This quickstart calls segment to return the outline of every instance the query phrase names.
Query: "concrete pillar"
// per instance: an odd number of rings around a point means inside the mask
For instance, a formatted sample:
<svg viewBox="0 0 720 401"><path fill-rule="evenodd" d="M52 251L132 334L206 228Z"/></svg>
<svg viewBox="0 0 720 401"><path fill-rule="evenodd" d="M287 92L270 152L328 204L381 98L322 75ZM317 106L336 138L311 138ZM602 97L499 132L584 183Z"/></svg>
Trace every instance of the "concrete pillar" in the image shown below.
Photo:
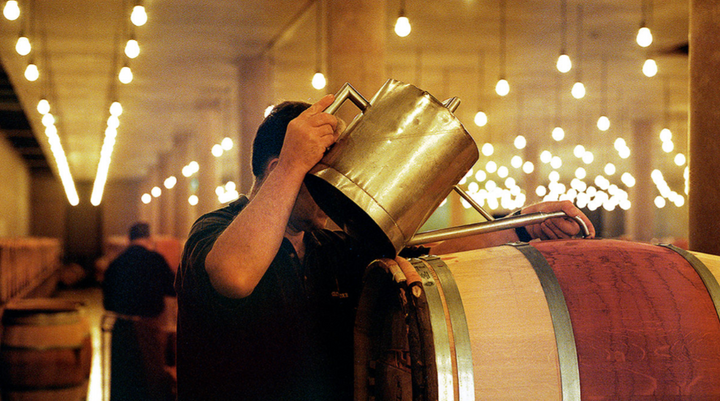
<svg viewBox="0 0 720 401"><path fill-rule="evenodd" d="M219 110L217 102L211 102L199 106L198 113L199 119L198 130L195 134L196 152L196 159L199 164L198 181L198 189L197 194L199 201L195 208L196 212L200 215L204 214L216 209L220 206L215 190L219 184L219 180L217 174L217 158L210 153L213 145L219 143L222 138L222 116Z"/></svg>
<svg viewBox="0 0 720 401"><path fill-rule="evenodd" d="M159 181L158 183L163 192L162 196L158 199L160 203L159 218L160 222L159 226L154 228L154 233L158 235L173 235L175 216L176 216L175 205L174 188L169 189L164 186L164 180L174 174L172 160L173 156L171 152L160 157L160 162L158 167L159 175Z"/></svg>
<svg viewBox="0 0 720 401"><path fill-rule="evenodd" d="M720 46L720 4L715 0L690 0L690 57L689 61L690 77L689 134L689 249L696 251L720 255L720 185L717 180L720 175L720 92L717 85L720 80L720 71L717 67L720 62L720 55L717 50Z"/></svg>
<svg viewBox="0 0 720 401"><path fill-rule="evenodd" d="M338 0L327 0L327 52L328 92L336 92L346 82L351 83L363 96L369 100L387 79L384 71L385 59L386 36L388 31L385 1L371 0L358 0L354 1ZM354 105L350 104L339 111L337 115L348 123L358 111Z"/></svg>
<svg viewBox="0 0 720 401"><path fill-rule="evenodd" d="M240 86L239 90L240 106L240 125L239 142L236 148L239 153L239 166L240 170L238 186L238 191L242 194L249 194L254 178L251 168L252 145L257 129L264 117L264 112L267 107L273 104L273 97L272 69L269 57L262 56L255 58L243 60L240 64Z"/></svg>
<svg viewBox="0 0 720 401"><path fill-rule="evenodd" d="M142 203L144 202L139 202L138 213L138 220L148 222L151 220L152 211L153 207L152 202L148 204ZM145 178L141 180L138 186L139 197L146 193L150 194L149 193L151 186L150 187L149 173Z"/></svg>
<svg viewBox="0 0 720 401"><path fill-rule="evenodd" d="M642 119L634 121L630 147L633 153L633 166L632 173L635 177L636 183L634 187L630 189L629 194L632 206L628 213L628 218L626 222L626 231L632 240L641 241L650 241L653 237L655 208L653 199L654 187L651 179L652 153L649 145L652 135L652 123L648 120Z"/></svg>
<svg viewBox="0 0 720 401"><path fill-rule="evenodd" d="M522 165L519 169L518 175L524 175L525 179L525 186L527 193L526 205L530 205L541 201L536 194L536 189L538 186L540 177L539 175L541 164L539 156L538 142L533 138L527 140L528 141L523 153L524 159L523 164L528 161L534 164L534 170L529 174L524 173Z"/></svg>
<svg viewBox="0 0 720 401"><path fill-rule="evenodd" d="M151 227L151 232L157 233L160 226L161 199L153 196L151 201L148 205L148 214L145 220ZM162 187L160 176L159 167L156 165L151 168L150 173L147 178L143 187L143 191L150 193L155 186Z"/></svg>
<svg viewBox="0 0 720 401"><path fill-rule="evenodd" d="M172 196L174 197L175 215L173 235L179 238L185 238L188 234L193 223L197 217L194 212L194 208L189 204L188 200L190 193L191 178L184 177L182 174L182 168L194 159L193 148L191 141L191 135L185 133L176 135L173 147L173 158L172 162L175 176L179 180L172 192Z"/></svg>

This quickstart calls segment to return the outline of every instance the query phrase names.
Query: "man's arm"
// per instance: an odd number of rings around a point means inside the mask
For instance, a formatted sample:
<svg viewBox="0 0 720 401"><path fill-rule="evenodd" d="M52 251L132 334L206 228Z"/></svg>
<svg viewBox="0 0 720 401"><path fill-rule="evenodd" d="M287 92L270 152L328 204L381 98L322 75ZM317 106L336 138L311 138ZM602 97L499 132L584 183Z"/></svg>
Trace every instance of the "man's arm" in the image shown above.
<svg viewBox="0 0 720 401"><path fill-rule="evenodd" d="M500 245L510 242L515 242L519 239L514 229L508 229L494 232L469 236L443 241L430 247L430 253L438 255ZM525 226L532 239L553 239L570 238L579 234L581 229L574 220L567 218L551 218L539 224ZM586 224L590 233L589 238L593 238L595 234L594 226L584 213L569 201L549 201L531 205L522 209L521 214L528 214L538 212L549 213L563 211L569 216L579 216Z"/></svg>
<svg viewBox="0 0 720 401"><path fill-rule="evenodd" d="M569 218L554 218L548 219L541 223L527 226L526 228L528 232L533 239L557 239L570 238L580 234L581 229L575 221ZM592 223L582 211L575 206L572 202L566 200L564 201L547 201L531 205L522 209L522 214L526 214L538 212L544 212L549 213L561 211L565 212L569 217L580 217L588 228L589 233L588 238L594 238L596 234L595 229Z"/></svg>
<svg viewBox="0 0 720 401"><path fill-rule="evenodd" d="M322 112L335 98L329 94L310 107L289 123L284 143L279 158L271 162L260 187L247 205L219 237L208 254L204 265L212 283L219 293L232 298L242 298L250 295L264 274L280 248L293 207L306 173L321 160L327 147L333 144L337 138L337 120L334 116Z"/></svg>

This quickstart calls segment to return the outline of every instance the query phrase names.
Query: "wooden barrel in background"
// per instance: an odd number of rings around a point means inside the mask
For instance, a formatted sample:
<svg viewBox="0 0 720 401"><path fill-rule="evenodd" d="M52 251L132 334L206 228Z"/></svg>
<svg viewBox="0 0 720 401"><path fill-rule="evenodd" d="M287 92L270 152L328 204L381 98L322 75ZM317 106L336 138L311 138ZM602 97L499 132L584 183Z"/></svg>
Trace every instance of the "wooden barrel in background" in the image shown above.
<svg viewBox="0 0 720 401"><path fill-rule="evenodd" d="M1 323L3 327L0 355L0 387L3 401L26 400L44 400L73 401L84 400L87 396L92 354L92 347L88 321L81 313L76 303L68 300L44 298L15 300L5 306Z"/></svg>
<svg viewBox="0 0 720 401"><path fill-rule="evenodd" d="M449 400L720 400L720 321L716 304L720 295L716 277L720 276L720 257L688 252L672 247L613 240L564 240L511 245L410 260L422 279L422 292L397 282L379 266L369 267L356 324L356 399Z"/></svg>

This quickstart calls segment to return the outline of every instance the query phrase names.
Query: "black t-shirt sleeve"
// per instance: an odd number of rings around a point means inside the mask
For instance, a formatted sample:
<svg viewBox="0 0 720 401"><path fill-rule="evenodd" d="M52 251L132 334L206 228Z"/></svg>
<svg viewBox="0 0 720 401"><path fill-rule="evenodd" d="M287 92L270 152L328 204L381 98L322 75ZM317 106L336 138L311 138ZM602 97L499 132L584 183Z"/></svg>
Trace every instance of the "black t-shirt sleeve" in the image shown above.
<svg viewBox="0 0 720 401"><path fill-rule="evenodd" d="M238 201L224 208L205 215L198 219L193 226L184 248L181 263L175 278L175 292L187 301L198 306L212 314L218 308L219 316L223 316L223 311L236 308L244 303L244 299L232 299L224 296L217 292L212 284L205 268L205 259L216 241L233 220L247 201L243 198L244 202Z"/></svg>

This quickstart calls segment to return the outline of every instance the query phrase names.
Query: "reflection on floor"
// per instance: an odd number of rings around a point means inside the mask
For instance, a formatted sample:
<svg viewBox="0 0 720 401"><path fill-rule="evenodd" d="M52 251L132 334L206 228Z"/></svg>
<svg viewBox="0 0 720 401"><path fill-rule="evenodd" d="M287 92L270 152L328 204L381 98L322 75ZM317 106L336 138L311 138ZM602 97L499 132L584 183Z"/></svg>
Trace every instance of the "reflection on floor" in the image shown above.
<svg viewBox="0 0 720 401"><path fill-rule="evenodd" d="M102 354L102 332L101 328L102 318L105 313L102 300L102 289L98 286L78 288L59 289L54 296L79 302L83 305L80 310L87 318L90 325L93 349L92 363L87 401L103 401L109 398L109 389L103 389ZM168 341L174 341L175 325L177 314L177 303L175 298L165 297L166 309L164 313L165 329L169 337ZM170 365L164 368L174 377L175 373L174 362ZM173 348L165 351L170 353L168 361L174 361L174 352ZM108 391L108 395L103 399L103 391Z"/></svg>
<svg viewBox="0 0 720 401"><path fill-rule="evenodd" d="M102 290L98 287L88 287L90 288L70 289L63 289L58 291L57 296L62 298L80 302L84 305L81 310L88 320L90 324L93 348L92 366L90 376L90 380L87 401L103 401L102 375L101 366L101 330L100 325L102 317L105 312L102 303Z"/></svg>

